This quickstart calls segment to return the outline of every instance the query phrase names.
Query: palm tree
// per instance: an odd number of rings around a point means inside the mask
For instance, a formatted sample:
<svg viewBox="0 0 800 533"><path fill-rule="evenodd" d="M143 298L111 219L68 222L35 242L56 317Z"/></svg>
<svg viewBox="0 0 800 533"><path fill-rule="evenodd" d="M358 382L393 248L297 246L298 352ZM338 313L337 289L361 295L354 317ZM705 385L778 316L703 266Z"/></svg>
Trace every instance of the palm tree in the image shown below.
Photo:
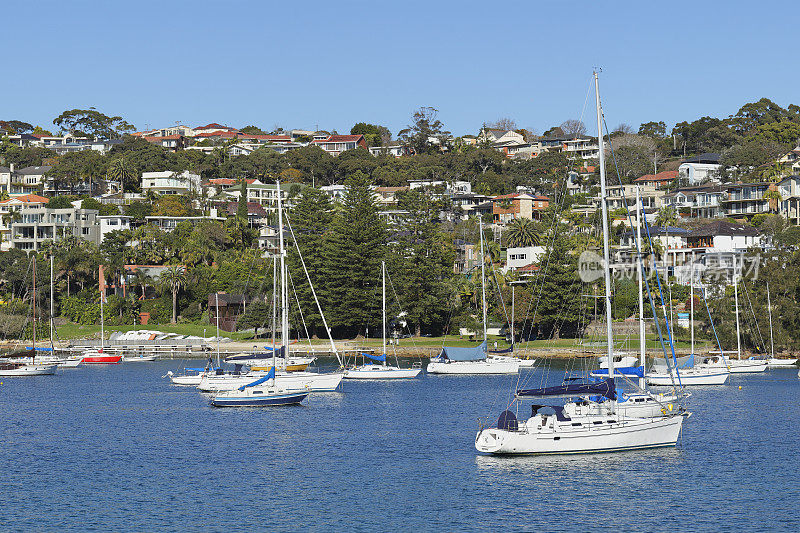
<svg viewBox="0 0 800 533"><path fill-rule="evenodd" d="M124 186L128 183L135 184L136 182L137 173L135 167L127 160L122 156L111 161L107 170L106 175L107 179L119 182L122 192L126 191ZM132 189L136 187L131 187Z"/></svg>
<svg viewBox="0 0 800 533"><path fill-rule="evenodd" d="M665 206L660 209L655 221L655 225L660 227L664 227L672 225L676 223L678 218L677 210L673 207L669 206Z"/></svg>
<svg viewBox="0 0 800 533"><path fill-rule="evenodd" d="M536 230L535 224L532 219L523 218L519 218L514 220L507 225L508 238L507 243L507 247L521 247L538 246L540 243L540 238Z"/></svg>
<svg viewBox="0 0 800 533"><path fill-rule="evenodd" d="M186 272L184 267L179 265L172 265L163 270L159 276L159 281L162 288L171 290L172 294L172 318L171 323L175 325L177 317L177 296L180 289L186 286L187 280Z"/></svg>
<svg viewBox="0 0 800 533"><path fill-rule="evenodd" d="M781 193L777 190L768 190L763 196L764 199L769 200L769 207L770 211L778 212L778 207L782 201L782 197ZM774 202L771 200L775 200Z"/></svg>
<svg viewBox="0 0 800 533"><path fill-rule="evenodd" d="M145 271L137 267L133 272L134 279L133 282L141 288L141 300L145 300L146 290L147 286L151 283L152 279Z"/></svg>

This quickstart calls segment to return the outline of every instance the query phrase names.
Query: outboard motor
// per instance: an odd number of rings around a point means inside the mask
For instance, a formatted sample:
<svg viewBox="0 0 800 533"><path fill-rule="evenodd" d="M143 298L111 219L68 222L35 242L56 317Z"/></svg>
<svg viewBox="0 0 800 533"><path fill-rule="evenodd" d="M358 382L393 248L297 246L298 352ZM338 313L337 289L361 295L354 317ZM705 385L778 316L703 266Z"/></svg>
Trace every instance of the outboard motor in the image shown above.
<svg viewBox="0 0 800 533"><path fill-rule="evenodd" d="M497 424L497 428L499 429L511 431L518 431L518 421L514 413L508 410L504 410L500 415Z"/></svg>

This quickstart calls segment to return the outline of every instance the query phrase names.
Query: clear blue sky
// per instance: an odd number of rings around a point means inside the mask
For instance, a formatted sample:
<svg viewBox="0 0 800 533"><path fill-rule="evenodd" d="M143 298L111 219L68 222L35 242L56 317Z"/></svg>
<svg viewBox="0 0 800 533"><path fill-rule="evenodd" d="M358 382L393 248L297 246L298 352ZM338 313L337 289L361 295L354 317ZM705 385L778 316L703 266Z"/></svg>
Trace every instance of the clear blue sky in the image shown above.
<svg viewBox="0 0 800 533"><path fill-rule="evenodd" d="M99 2L5 2L2 9L6 43L0 92L0 119L17 119L48 127L63 109L94 107L107 114L120 115L141 129L183 122L190 126L218 122L238 127L246 126L348 130L357 121L385 124L395 133L407 124L412 111L421 106L437 107L444 125L455 134L475 133L483 122L505 117L540 132L569 118L578 118L583 110L593 65L602 66L601 88L609 127L663 119L668 125L706 115L722 117L735 113L742 104L765 96L784 106L800 102L800 72L796 67L797 2L683 1L452 2L435 0L390 2L304 1L286 2L211 1ZM595 128L590 100L584 118L591 131Z"/></svg>

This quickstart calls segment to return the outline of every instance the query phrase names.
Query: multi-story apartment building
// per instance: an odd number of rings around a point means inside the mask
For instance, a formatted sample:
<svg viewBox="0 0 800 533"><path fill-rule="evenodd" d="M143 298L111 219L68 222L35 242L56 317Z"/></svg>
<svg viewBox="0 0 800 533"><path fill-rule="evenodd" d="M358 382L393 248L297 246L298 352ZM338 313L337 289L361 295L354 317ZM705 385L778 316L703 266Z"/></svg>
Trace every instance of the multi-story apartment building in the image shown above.
<svg viewBox="0 0 800 533"><path fill-rule="evenodd" d="M721 198L721 202L724 207L726 216L733 217L743 217L750 218L757 214L767 214L771 212L773 206L777 212L777 200L765 198L766 193L770 190L772 183L751 183L731 185L727 186L727 197Z"/></svg>
<svg viewBox="0 0 800 533"><path fill-rule="evenodd" d="M41 206L20 209L18 218L10 226L10 247L28 251L38 251L45 240L58 240L69 235L98 244L100 243L100 227L97 220L98 210L70 208L51 209Z"/></svg>

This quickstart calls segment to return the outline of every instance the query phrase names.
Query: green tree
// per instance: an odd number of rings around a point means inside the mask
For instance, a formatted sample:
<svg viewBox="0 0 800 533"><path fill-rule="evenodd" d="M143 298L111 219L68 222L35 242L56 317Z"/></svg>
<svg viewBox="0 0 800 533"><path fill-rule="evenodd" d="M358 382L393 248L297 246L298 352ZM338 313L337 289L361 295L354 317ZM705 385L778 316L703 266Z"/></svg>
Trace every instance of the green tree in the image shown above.
<svg viewBox="0 0 800 533"><path fill-rule="evenodd" d="M538 246L541 242L534 221L524 218L518 218L509 223L506 228L507 234L507 247L517 247Z"/></svg>
<svg viewBox="0 0 800 533"><path fill-rule="evenodd" d="M344 181L347 188L340 207L336 212L324 245L325 267L329 288L326 296L327 308L331 308L330 325L341 333L354 333L368 327L374 328L380 321L379 291L380 263L385 255L385 227L379 216L368 178L359 172Z"/></svg>
<svg viewBox="0 0 800 533"><path fill-rule="evenodd" d="M542 269L542 279L538 312L535 318L535 324L538 329L539 336L547 338L558 338L562 336L573 336L579 333L581 325L585 323L586 309L582 301L582 285L578 276L577 257L570 253L568 241L564 235L566 228L561 227L557 230L547 255L548 259L547 266Z"/></svg>
<svg viewBox="0 0 800 533"><path fill-rule="evenodd" d="M133 166L131 162L122 155L110 161L107 168L106 175L107 180L116 181L120 184L123 191L128 191L135 192L139 190L139 182L137 169Z"/></svg>
<svg viewBox="0 0 800 533"><path fill-rule="evenodd" d="M350 135L364 135L366 141L368 146L373 147L381 146L387 143L391 138L390 130L384 126L377 125L360 122L351 127Z"/></svg>
<svg viewBox="0 0 800 533"><path fill-rule="evenodd" d="M266 135L266 133L261 129L253 125L249 125L240 129L239 131L244 134L253 135Z"/></svg>
<svg viewBox="0 0 800 533"><path fill-rule="evenodd" d="M398 138L409 145L417 154L430 153L437 152L448 145L450 137L450 132L445 130L442 122L437 118L438 114L438 109L431 107L421 107L412 114L412 124L401 130L398 134Z"/></svg>
<svg viewBox="0 0 800 533"><path fill-rule="evenodd" d="M91 106L89 109L77 109L67 110L53 120L53 124L65 131L86 135L101 139L113 139L121 137L122 134L135 130L134 126L124 120L119 116L108 116L98 111Z"/></svg>
<svg viewBox="0 0 800 533"><path fill-rule="evenodd" d="M666 137L666 125L664 121L652 121L645 123L641 124L638 130L638 135L644 135L658 139Z"/></svg>
<svg viewBox="0 0 800 533"><path fill-rule="evenodd" d="M159 275L158 279L160 284L163 289L172 291L172 316L171 323L175 324L177 320L177 301L178 293L182 288L186 286L187 278L185 267L176 265L165 268Z"/></svg>

